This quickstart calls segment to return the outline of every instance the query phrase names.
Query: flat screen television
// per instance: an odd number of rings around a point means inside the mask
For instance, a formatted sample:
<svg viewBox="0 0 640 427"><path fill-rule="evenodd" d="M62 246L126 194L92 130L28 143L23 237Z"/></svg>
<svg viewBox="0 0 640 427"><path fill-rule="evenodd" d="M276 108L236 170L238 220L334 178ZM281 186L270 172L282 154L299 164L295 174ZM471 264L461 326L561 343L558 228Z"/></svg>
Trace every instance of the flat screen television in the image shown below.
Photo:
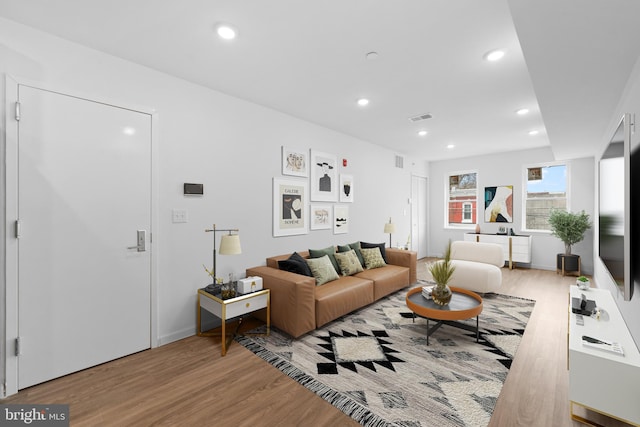
<svg viewBox="0 0 640 427"><path fill-rule="evenodd" d="M634 284L634 265L638 255L638 226L633 227L632 218L637 217L638 209L633 207L633 203L638 204L640 199L638 188L633 188L632 184L637 182L640 175L639 153L637 149L633 150L631 144L631 134L633 115L626 113L622 118L610 142L600 160L599 167L599 256L626 301L630 300L633 292Z"/></svg>

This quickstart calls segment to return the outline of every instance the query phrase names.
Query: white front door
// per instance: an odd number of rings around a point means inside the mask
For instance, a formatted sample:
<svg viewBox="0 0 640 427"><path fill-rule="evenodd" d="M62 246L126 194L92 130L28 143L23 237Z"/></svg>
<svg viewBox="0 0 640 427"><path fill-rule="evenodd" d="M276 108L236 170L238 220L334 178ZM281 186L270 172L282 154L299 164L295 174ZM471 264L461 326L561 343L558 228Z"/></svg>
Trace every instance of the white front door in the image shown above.
<svg viewBox="0 0 640 427"><path fill-rule="evenodd" d="M428 194L427 185L427 178L413 175L411 191L412 192L411 221L412 226L411 231L412 241L411 250L416 251L418 259L426 257L428 253L427 240L428 215L427 210L427 198Z"/></svg>
<svg viewBox="0 0 640 427"><path fill-rule="evenodd" d="M151 115L19 84L20 120L18 124L18 332L19 336L18 389L23 388L148 348L151 341L151 259L149 239L151 212ZM146 251L136 250L138 230L146 231Z"/></svg>

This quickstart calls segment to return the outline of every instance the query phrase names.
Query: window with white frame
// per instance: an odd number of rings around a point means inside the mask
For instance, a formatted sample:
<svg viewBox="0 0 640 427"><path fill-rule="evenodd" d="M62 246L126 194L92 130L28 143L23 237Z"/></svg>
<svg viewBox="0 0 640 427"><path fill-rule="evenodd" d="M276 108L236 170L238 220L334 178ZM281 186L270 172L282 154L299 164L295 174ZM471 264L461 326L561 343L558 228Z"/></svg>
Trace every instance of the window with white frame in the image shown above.
<svg viewBox="0 0 640 427"><path fill-rule="evenodd" d="M525 175L525 182L524 207L523 211L525 216L524 220L525 230L551 231L548 221L549 215L552 209L567 209L568 205L567 181L567 171L568 169L566 164L548 164L526 167L524 171Z"/></svg>
<svg viewBox="0 0 640 427"><path fill-rule="evenodd" d="M462 207L462 222L465 223L472 223L473 217L473 207L472 203L468 202L463 202Z"/></svg>
<svg viewBox="0 0 640 427"><path fill-rule="evenodd" d="M449 175L447 179L446 196L446 204L447 208L446 223L449 226L454 226L472 224L476 222L477 214L477 200L478 196L477 189L477 172L466 172Z"/></svg>

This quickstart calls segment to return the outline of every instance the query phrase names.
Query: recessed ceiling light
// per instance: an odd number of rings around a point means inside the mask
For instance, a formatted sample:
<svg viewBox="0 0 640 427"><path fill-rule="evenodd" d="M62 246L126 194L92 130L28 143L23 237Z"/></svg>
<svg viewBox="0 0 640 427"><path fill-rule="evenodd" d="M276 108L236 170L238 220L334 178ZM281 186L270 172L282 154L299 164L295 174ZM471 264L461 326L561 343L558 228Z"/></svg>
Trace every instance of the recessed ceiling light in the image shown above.
<svg viewBox="0 0 640 427"><path fill-rule="evenodd" d="M488 61L497 61L503 58L505 54L506 53L502 50L492 50L484 55L484 59Z"/></svg>
<svg viewBox="0 0 640 427"><path fill-rule="evenodd" d="M237 30L232 26L228 24L218 24L216 27L216 31L219 37L226 40L231 40L236 38L237 36Z"/></svg>
<svg viewBox="0 0 640 427"><path fill-rule="evenodd" d="M419 136L423 137L427 135L429 133L425 130L421 130L417 132Z"/></svg>
<svg viewBox="0 0 640 427"><path fill-rule="evenodd" d="M447 147L447 149L452 149L456 146L453 144L448 144Z"/></svg>
<svg viewBox="0 0 640 427"><path fill-rule="evenodd" d="M363 107L368 105L369 104L369 100L365 98L361 98L357 100L357 103L358 105Z"/></svg>
<svg viewBox="0 0 640 427"><path fill-rule="evenodd" d="M532 130L527 133L532 136L539 134L538 133L540 132L537 130Z"/></svg>
<svg viewBox="0 0 640 427"><path fill-rule="evenodd" d="M525 108L523 108L516 111L516 114L521 115L525 115L529 113L529 109Z"/></svg>

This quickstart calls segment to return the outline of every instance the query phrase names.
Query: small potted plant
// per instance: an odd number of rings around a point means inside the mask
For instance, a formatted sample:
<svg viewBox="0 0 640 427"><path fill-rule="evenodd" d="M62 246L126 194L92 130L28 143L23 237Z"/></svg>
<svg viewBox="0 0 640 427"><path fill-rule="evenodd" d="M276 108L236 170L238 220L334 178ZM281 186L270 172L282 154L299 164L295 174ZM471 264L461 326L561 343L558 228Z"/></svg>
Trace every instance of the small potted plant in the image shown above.
<svg viewBox="0 0 640 427"><path fill-rule="evenodd" d="M577 287L581 290L588 290L590 287L590 280L585 276L579 276L576 281Z"/></svg>
<svg viewBox="0 0 640 427"><path fill-rule="evenodd" d="M448 282L450 281L455 268L451 263L451 243L450 240L445 252L444 259L433 263L429 266L429 270L436 284L432 291L431 297L436 304L444 306L450 302L452 296L452 292L448 286Z"/></svg>

